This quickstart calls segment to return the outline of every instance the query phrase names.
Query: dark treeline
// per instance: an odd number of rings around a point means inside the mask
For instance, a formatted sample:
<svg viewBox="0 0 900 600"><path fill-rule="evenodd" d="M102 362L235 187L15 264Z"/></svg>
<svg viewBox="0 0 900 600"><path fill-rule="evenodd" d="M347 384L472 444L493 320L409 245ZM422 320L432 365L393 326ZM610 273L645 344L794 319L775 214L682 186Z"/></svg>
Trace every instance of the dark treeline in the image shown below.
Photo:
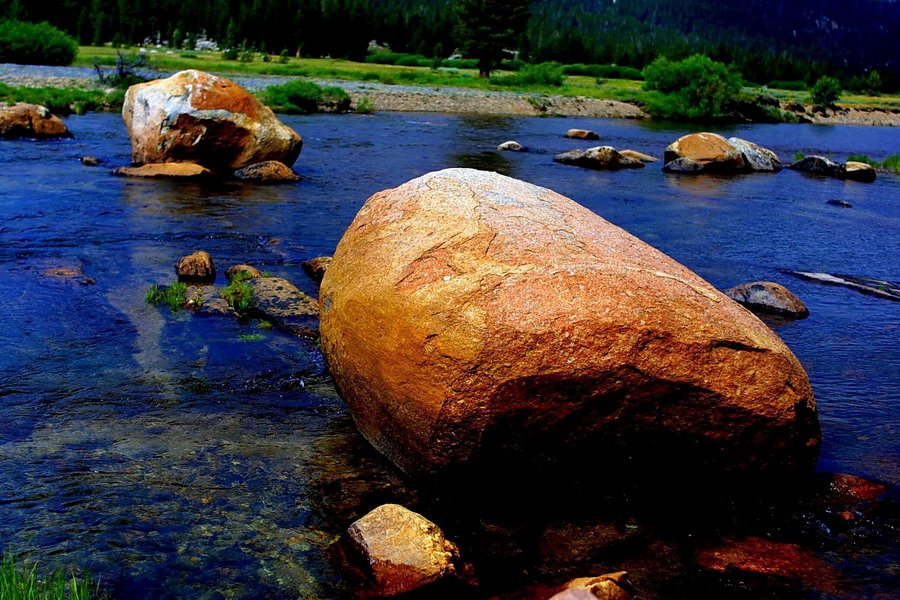
<svg viewBox="0 0 900 600"><path fill-rule="evenodd" d="M661 55L676 60L698 52L737 66L748 81L763 84L774 80L811 82L824 74L836 75L846 82L878 69L884 90L900 89L900 35L900 0L857 0L850 11L846 0L744 0L739 3L724 3L718 0L697 0L688 3L663 0L535 0L527 30L519 38L520 57L533 62L617 64L641 69ZM462 46L454 0L46 0L0 0L0 15L33 21L48 21L77 38L81 44L137 44L147 40L185 43L202 34L226 47L244 46L269 52L311 57L326 56L362 60L372 39L396 51L445 57Z"/></svg>

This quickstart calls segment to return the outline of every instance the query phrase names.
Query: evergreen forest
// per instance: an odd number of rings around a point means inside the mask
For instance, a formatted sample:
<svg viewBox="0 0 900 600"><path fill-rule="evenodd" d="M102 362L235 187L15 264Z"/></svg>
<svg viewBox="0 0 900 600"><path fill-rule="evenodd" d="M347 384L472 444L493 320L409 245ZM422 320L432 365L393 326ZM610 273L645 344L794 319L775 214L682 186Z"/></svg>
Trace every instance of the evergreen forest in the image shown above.
<svg viewBox="0 0 900 600"><path fill-rule="evenodd" d="M808 85L823 75L837 76L846 86L877 71L884 91L900 90L900 0L857 0L850 5L846 0L745 0L737 4L714 1L674 2L667 0L536 0L531 6L529 22L512 49L525 61L622 65L642 69L660 56L674 61L698 53L735 66L749 82L760 84L803 82ZM37 22L46 21L74 36L82 45L159 43L187 49L197 38L214 40L220 48L241 47L278 54L363 60L372 41L393 51L444 58L465 47L456 0L41 0L0 0L0 17Z"/></svg>

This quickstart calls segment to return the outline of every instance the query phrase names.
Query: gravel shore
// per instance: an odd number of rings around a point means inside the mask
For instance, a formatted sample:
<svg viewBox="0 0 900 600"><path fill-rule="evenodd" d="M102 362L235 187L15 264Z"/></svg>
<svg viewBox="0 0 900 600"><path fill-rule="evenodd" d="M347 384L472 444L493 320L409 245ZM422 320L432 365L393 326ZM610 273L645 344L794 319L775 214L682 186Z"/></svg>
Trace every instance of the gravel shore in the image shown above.
<svg viewBox="0 0 900 600"><path fill-rule="evenodd" d="M335 85L344 88L351 96L354 106L364 99L368 99L376 111L428 112L522 116L548 115L611 118L643 119L650 117L636 105L619 101L502 91L489 91L464 88L414 86L340 80L314 80L321 85ZM48 87L98 88L95 69L83 67L58 67L0 64L0 82L13 86ZM889 111L849 108L816 113L812 118L813 123L888 126L900 126L900 108ZM294 78L268 75L249 76L235 75L230 79L252 91L260 91L271 85L281 84ZM164 73L152 73L151 76L168 76Z"/></svg>

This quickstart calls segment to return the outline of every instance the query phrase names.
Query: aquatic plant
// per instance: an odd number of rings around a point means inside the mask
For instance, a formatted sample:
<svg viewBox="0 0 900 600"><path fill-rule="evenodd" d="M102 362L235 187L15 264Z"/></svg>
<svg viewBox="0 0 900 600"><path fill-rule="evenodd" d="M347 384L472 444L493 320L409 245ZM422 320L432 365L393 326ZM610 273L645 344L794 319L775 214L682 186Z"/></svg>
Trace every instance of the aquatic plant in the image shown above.
<svg viewBox="0 0 900 600"><path fill-rule="evenodd" d="M265 339L264 335L256 333L257 334L242 334L238 336L239 341L247 342L258 341Z"/></svg>
<svg viewBox="0 0 900 600"><path fill-rule="evenodd" d="M793 160L794 162L798 162L803 159L804 159L806 155L802 152L798 152L793 155Z"/></svg>
<svg viewBox="0 0 900 600"><path fill-rule="evenodd" d="M185 304L187 300L186 297L187 285L182 282L176 282L168 287L162 287L156 284L151 285L145 296L145 301L153 305L164 304L169 307L172 313L177 313Z"/></svg>
<svg viewBox="0 0 900 600"><path fill-rule="evenodd" d="M232 278L228 286L222 290L222 296L235 311L241 316L246 316L254 306L254 296L253 291L248 282L253 277L249 273L241 271L235 274Z"/></svg>
<svg viewBox="0 0 900 600"><path fill-rule="evenodd" d="M0 562L0 597L4 600L99 600L108 598L89 572L79 575L73 572L68 574L62 570L56 570L49 573L38 572L37 564L28 565L19 562L11 552L6 552Z"/></svg>
<svg viewBox="0 0 900 600"><path fill-rule="evenodd" d="M879 162L872 159L867 155L857 154L852 154L847 157L847 161L859 162L870 165L876 167L880 166Z"/></svg>
<svg viewBox="0 0 900 600"><path fill-rule="evenodd" d="M892 171L896 173L900 173L900 154L896 154L890 156L881 163L881 167L888 170Z"/></svg>

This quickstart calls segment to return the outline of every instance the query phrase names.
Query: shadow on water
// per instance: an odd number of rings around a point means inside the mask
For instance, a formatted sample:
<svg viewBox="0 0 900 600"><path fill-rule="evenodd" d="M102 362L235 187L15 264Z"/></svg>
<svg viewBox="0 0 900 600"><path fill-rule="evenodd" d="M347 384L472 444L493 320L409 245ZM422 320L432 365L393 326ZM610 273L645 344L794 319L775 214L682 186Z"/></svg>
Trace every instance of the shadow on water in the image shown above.
<svg viewBox="0 0 900 600"><path fill-rule="evenodd" d="M449 166L455 167L470 168L496 172L504 175L511 176L513 169L511 163L501 153L492 151L486 151L482 152L469 154L456 154L449 157Z"/></svg>

